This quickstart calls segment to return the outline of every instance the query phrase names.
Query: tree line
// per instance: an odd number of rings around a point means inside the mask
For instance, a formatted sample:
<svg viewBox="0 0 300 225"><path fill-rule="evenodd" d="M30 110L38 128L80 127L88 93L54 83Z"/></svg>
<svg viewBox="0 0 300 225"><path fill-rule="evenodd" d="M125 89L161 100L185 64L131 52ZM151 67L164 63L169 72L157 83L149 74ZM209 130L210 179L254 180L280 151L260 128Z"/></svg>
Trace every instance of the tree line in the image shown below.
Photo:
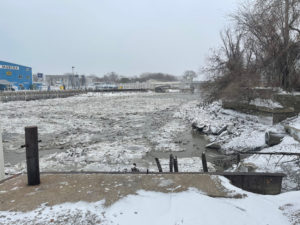
<svg viewBox="0 0 300 225"><path fill-rule="evenodd" d="M114 72L111 72L106 74L102 77L96 77L95 75L94 80L96 82L103 82L122 83L131 83L142 82L146 82L150 80L154 80L162 82L169 82L178 81L179 79L177 76L169 74L163 73L157 72L159 73L142 73L142 74L138 76L128 77L121 76Z"/></svg>
<svg viewBox="0 0 300 225"><path fill-rule="evenodd" d="M236 12L230 15L231 23L230 27L221 32L222 46L211 53L208 61L209 63L205 70L213 79L208 85L210 92L212 98L232 98L238 94L242 94L249 88L260 86L274 87L281 88L286 91L292 91L300 88L300 5L300 0L253 0L241 4Z"/></svg>

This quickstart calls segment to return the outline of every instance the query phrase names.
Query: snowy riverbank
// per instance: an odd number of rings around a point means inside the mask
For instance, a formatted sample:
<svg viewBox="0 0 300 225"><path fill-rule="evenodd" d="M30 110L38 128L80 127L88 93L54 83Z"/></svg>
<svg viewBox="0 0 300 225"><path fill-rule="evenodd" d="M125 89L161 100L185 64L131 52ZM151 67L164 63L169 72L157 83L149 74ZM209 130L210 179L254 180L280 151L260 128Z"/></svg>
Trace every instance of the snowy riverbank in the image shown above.
<svg viewBox="0 0 300 225"><path fill-rule="evenodd" d="M231 110L226 110L222 108L220 103L216 102L205 106L198 105L198 101L190 102L181 108L180 112L175 115L185 118L199 127L205 127L207 135L211 142L218 144L222 148L218 150L226 154L249 151L274 152L279 152L300 153L300 143L286 133L284 126L286 122L272 126L272 119L269 117L264 117L249 115ZM238 165L234 165L228 171L246 171L248 170L260 172L282 172L288 175L284 180L283 185L284 190L300 190L300 162L298 156L290 156L250 155L246 158ZM285 133L285 136L280 144L270 147L265 144L265 134L267 131L271 131L279 133ZM294 126L299 125L299 118L294 119L287 121ZM227 128L220 134L216 136L216 132L225 127ZM207 149L207 153L211 150Z"/></svg>

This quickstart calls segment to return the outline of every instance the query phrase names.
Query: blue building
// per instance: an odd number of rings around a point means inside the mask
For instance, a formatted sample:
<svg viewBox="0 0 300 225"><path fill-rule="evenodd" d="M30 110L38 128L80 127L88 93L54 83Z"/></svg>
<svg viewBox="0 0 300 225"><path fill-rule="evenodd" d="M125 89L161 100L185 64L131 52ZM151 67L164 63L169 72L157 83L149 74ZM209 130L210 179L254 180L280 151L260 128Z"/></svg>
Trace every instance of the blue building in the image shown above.
<svg viewBox="0 0 300 225"><path fill-rule="evenodd" d="M2 61L0 61L0 90L10 89L12 88L15 90L27 90L32 88L32 69L33 68L20 65Z"/></svg>

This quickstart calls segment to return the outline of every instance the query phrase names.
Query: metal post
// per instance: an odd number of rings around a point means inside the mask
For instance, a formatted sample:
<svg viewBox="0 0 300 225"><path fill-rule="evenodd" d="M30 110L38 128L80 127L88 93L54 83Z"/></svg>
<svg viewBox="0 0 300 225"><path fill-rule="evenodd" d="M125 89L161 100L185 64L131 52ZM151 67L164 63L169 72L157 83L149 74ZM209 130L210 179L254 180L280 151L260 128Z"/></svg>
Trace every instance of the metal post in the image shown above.
<svg viewBox="0 0 300 225"><path fill-rule="evenodd" d="M39 185L40 183L39 159L38 146L38 128L36 127L25 127L25 137L26 155L27 167L28 185Z"/></svg>
<svg viewBox="0 0 300 225"><path fill-rule="evenodd" d="M202 160L203 172L208 172L207 162L205 153L203 151L202 156Z"/></svg>
<svg viewBox="0 0 300 225"><path fill-rule="evenodd" d="M4 160L3 151L2 136L2 130L0 125L0 180L4 179L5 174L4 169Z"/></svg>

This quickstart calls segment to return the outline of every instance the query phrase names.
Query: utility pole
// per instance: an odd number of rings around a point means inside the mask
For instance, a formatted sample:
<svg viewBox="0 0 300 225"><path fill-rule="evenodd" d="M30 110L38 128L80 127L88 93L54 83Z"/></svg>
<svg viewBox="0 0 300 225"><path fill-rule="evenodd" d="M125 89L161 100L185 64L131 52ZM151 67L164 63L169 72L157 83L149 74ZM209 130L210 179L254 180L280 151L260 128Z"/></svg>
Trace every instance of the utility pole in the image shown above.
<svg viewBox="0 0 300 225"><path fill-rule="evenodd" d="M72 77L71 82L72 88L73 90L75 85L76 87L75 80L75 66L72 66Z"/></svg>

